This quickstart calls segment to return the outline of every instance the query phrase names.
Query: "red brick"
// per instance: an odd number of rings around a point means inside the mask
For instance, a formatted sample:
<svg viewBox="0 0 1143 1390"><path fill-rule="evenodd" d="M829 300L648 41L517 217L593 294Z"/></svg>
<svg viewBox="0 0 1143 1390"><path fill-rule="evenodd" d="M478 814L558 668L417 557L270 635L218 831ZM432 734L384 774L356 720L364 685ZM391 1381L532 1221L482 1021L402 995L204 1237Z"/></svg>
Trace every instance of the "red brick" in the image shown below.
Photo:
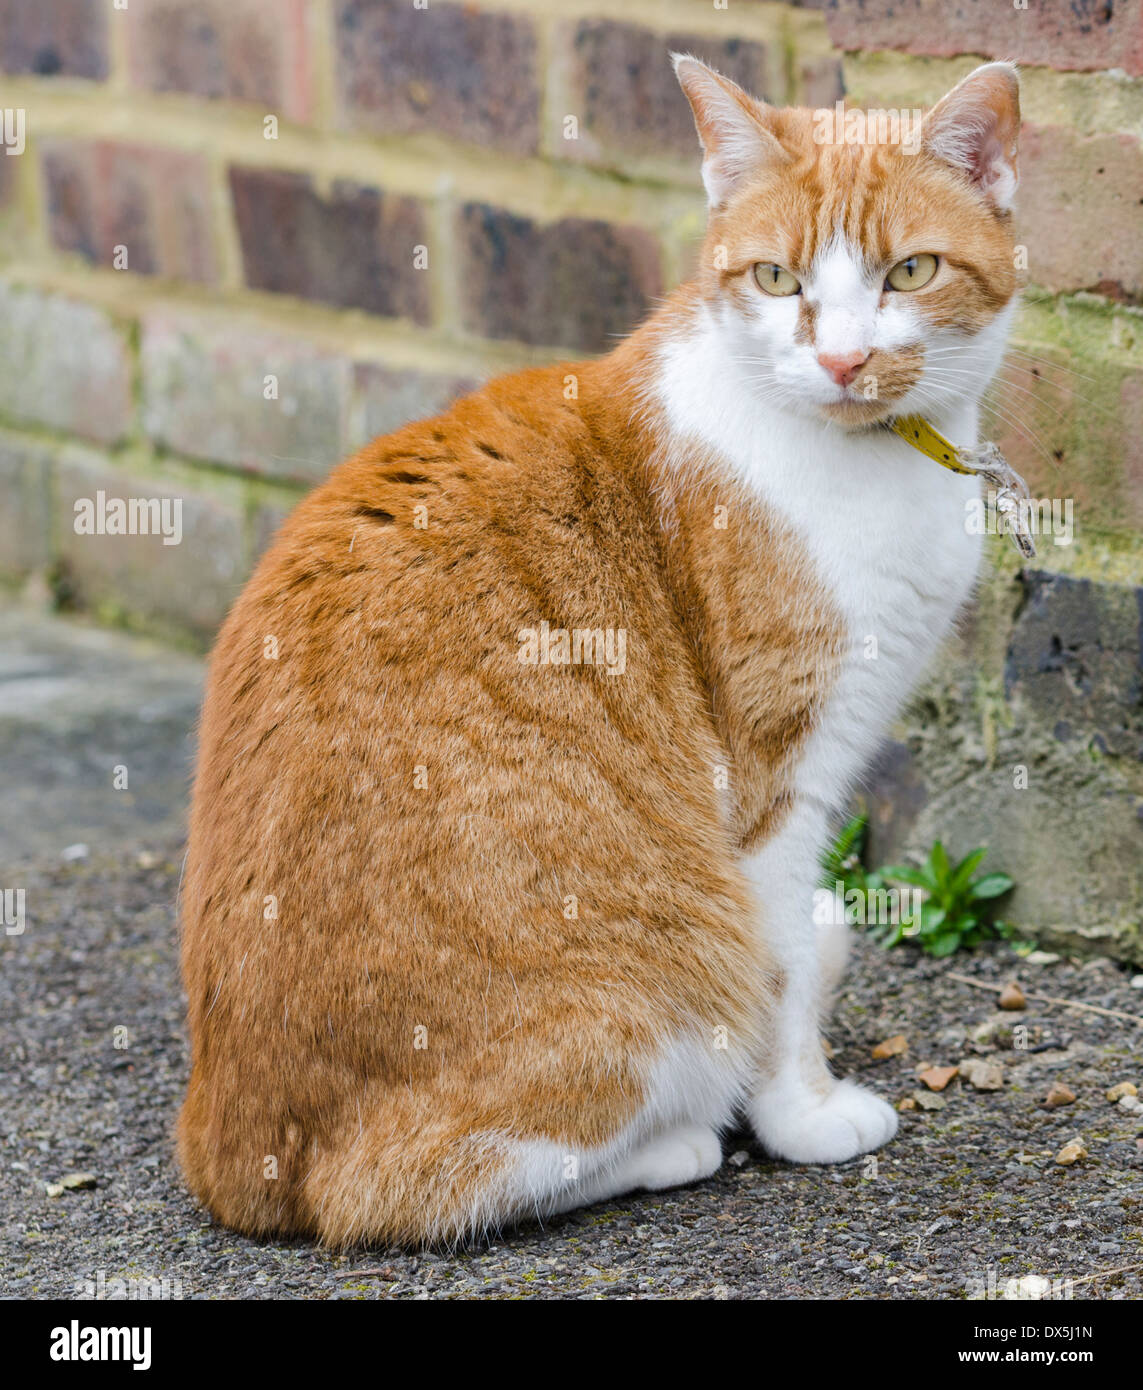
<svg viewBox="0 0 1143 1390"><path fill-rule="evenodd" d="M642 229L570 217L545 226L485 204L467 204L460 212L458 234L461 288L465 327L483 336L532 344L561 345L587 351L605 350L615 345L616 336L630 331L645 313L650 299L662 290L659 253L654 237Z"/></svg>
<svg viewBox="0 0 1143 1390"><path fill-rule="evenodd" d="M270 6L263 0L148 0L129 9L129 65L133 85L155 92L174 92L259 105L264 111L298 121L306 121L311 111L312 79L307 31L307 0L277 0Z"/></svg>
<svg viewBox="0 0 1143 1390"><path fill-rule="evenodd" d="M157 309L143 316L141 342L144 429L153 440L176 452L234 466L267 476L313 482L323 478L344 452L344 431L352 371L348 359L314 348L303 339L287 337L233 320L192 311ZM268 400L266 377L275 378Z"/></svg>
<svg viewBox="0 0 1143 1390"><path fill-rule="evenodd" d="M814 109L831 107L845 95L842 65L839 58L827 55L798 62L798 104Z"/></svg>
<svg viewBox="0 0 1143 1390"><path fill-rule="evenodd" d="M893 49L933 56L972 54L1068 70L1089 70L1121 67L1132 75L1143 75L1143 0L1032 0L1026 9L1018 9L1007 0L863 0L859 3L834 4L826 9L826 19L832 42L847 50Z"/></svg>
<svg viewBox="0 0 1143 1390"><path fill-rule="evenodd" d="M1028 248L1030 281L1060 291L1092 290L1125 302L1138 302L1143 296L1143 258L1140 254L1141 209L1143 205L1143 145L1136 137L1118 132L1085 137L1062 127L1037 127L1025 123L1021 138L1021 181L1017 199L1019 235Z"/></svg>
<svg viewBox="0 0 1143 1390"><path fill-rule="evenodd" d="M251 522L251 538L252 560L257 560L271 544L282 525L288 517L296 504L276 501L261 501L255 506Z"/></svg>
<svg viewBox="0 0 1143 1390"><path fill-rule="evenodd" d="M1132 528L1137 532L1143 528L1143 371L1124 374L1119 391L1120 425L1119 436L1121 440L1124 463L1124 478L1123 497L1125 506L1120 515L1122 528Z"/></svg>
<svg viewBox="0 0 1143 1390"><path fill-rule="evenodd" d="M0 573L8 578L21 578L34 571L46 568L50 558L50 478L56 452L53 448L2 433L0 437Z"/></svg>
<svg viewBox="0 0 1143 1390"><path fill-rule="evenodd" d="M120 441L129 432L133 411L131 395L132 364L125 333L103 310L67 297L0 283L0 414L22 421L27 421L110 444Z"/></svg>
<svg viewBox="0 0 1143 1390"><path fill-rule="evenodd" d="M567 56L569 111L551 111L549 119L561 123L565 114L579 117L579 139L559 139L558 147L561 157L622 165L632 156L668 155L694 159L697 180L699 147L691 110L675 76L670 59L672 50L693 53L758 96L766 96L766 51L762 44L739 39L716 40L679 32L664 36L639 27L605 20L585 20L559 29L556 48Z"/></svg>
<svg viewBox="0 0 1143 1390"><path fill-rule="evenodd" d="M430 316L428 270L414 268L415 247L429 243L424 212L417 200L338 180L327 198L316 191L308 174L231 166L230 181L236 222L242 249L246 282L250 287L427 323Z"/></svg>
<svg viewBox="0 0 1143 1390"><path fill-rule="evenodd" d="M410 369L399 369L372 363L357 363L354 374L355 401L348 447L357 447L380 435L390 433L409 421L430 417L444 410L454 399L475 389L475 379L429 373Z"/></svg>
<svg viewBox="0 0 1143 1390"><path fill-rule="evenodd" d="M93 0L0 0L0 68L7 73L73 77L101 80L108 76L108 23L111 16L111 3L97 3Z"/></svg>
<svg viewBox="0 0 1143 1390"><path fill-rule="evenodd" d="M194 153L133 145L53 139L41 142L51 242L57 249L78 254L97 266L111 268L117 246L126 246L128 271L204 283L216 280L216 266L211 229L209 179L205 157Z"/></svg>
<svg viewBox="0 0 1143 1390"><path fill-rule="evenodd" d="M190 631L203 638L212 636L237 593L246 572L243 516L238 506L149 477L131 476L106 466L98 457L63 455L57 468L56 546L65 580L78 606L120 611ZM181 539L178 544L165 545L161 535L89 535L75 533L77 499L94 499L100 489L107 497L181 500Z"/></svg>
<svg viewBox="0 0 1143 1390"><path fill-rule="evenodd" d="M14 200L16 184L16 165L17 157L0 154L0 210L4 210L11 206Z"/></svg>
<svg viewBox="0 0 1143 1390"><path fill-rule="evenodd" d="M1114 361L1084 354L1073 358L1064 348L1035 346L1036 360L1013 353L992 391L983 417L984 429L1027 482L1033 497L1072 499L1076 529L1129 535L1143 525L1143 372L1128 370Z"/></svg>
<svg viewBox="0 0 1143 1390"><path fill-rule="evenodd" d="M538 147L540 102L536 42L531 20L523 16L482 12L475 7L434 1L426 10L385 0L337 0L335 9L338 90L343 124L387 134L434 132L519 154L533 153Z"/></svg>

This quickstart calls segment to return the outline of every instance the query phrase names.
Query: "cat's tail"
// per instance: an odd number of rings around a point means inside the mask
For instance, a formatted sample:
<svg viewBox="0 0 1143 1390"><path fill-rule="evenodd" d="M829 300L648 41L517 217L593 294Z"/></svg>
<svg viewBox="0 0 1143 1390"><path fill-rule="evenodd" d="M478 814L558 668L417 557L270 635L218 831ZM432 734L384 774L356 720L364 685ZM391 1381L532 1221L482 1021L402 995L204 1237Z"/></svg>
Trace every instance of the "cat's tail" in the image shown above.
<svg viewBox="0 0 1143 1390"><path fill-rule="evenodd" d="M211 1106L205 1085L193 1075L178 1126L178 1159L192 1191L219 1222L252 1236L306 1236L338 1249L364 1245L454 1246L485 1236L514 1221L549 1210L562 1173L563 1149L545 1142L522 1143L495 1129L471 1127L466 1118L438 1111L435 1117L410 1097L391 1090L383 1102L341 1112L336 1123L302 1125L294 1116L266 1124L265 1117L221 1112Z"/></svg>

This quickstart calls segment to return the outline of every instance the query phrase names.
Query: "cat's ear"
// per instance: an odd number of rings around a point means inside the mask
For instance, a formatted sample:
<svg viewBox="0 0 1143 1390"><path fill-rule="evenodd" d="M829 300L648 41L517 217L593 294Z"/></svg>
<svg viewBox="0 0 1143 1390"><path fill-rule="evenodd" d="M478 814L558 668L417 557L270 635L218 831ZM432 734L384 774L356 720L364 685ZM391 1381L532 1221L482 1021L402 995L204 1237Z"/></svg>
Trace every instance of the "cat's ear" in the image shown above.
<svg viewBox="0 0 1143 1390"><path fill-rule="evenodd" d="M922 148L964 174L999 211L1010 209L1017 184L1017 147L1020 123L1019 84L1016 68L1010 63L998 62L981 65L949 92L925 117L922 129Z"/></svg>
<svg viewBox="0 0 1143 1390"><path fill-rule="evenodd" d="M702 176L711 207L724 204L742 180L762 167L788 162L790 157L767 127L769 107L751 97L736 84L690 55L673 53L671 57L677 77L691 106L704 153Z"/></svg>

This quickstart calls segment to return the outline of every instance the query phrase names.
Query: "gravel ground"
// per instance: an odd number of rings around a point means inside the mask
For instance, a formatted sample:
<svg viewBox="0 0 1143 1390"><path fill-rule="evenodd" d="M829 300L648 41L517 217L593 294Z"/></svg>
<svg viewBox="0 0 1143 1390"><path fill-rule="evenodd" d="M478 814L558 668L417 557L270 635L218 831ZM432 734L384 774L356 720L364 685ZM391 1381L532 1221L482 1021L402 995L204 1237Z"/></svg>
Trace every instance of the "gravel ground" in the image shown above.
<svg viewBox="0 0 1143 1390"><path fill-rule="evenodd" d="M943 1106L904 1112L898 1139L877 1157L832 1168L798 1168L770 1162L743 1135L727 1137L727 1161L717 1178L683 1191L630 1197L514 1233L486 1248L442 1257L373 1250L335 1256L305 1243L260 1245L215 1226L186 1196L172 1159L170 1134L187 1067L173 917L180 851L177 840L23 867L28 926L22 936L1 937L0 1032L6 1064L0 1072L0 1295L17 1298L75 1296L78 1280L164 1278L184 1298L957 1298L1028 1275L1073 1280L1075 1297L1143 1297L1143 1115L1109 1103L1105 1090L1121 1080L1143 1085L1143 1029L1131 1021L1029 1001L1024 1012L996 1012L996 994L952 978L957 972L994 987L1018 976L1025 990L1143 1016L1143 991L1111 962L1029 964L1007 949L930 963L903 949L888 954L862 943L830 1031L837 1064L896 1103L918 1094ZM983 1092L957 1078L936 1098L916 1077L923 1064L953 1065L968 1056L1001 1063L1002 1089ZM909 1050L875 1062L871 1046L902 1032ZM1066 1083L1077 1099L1054 1110L1041 1104L1053 1082ZM1080 1135L1089 1153L1070 1167L1056 1163L1055 1154ZM93 1175L94 1184L49 1195L48 1186L77 1171Z"/></svg>

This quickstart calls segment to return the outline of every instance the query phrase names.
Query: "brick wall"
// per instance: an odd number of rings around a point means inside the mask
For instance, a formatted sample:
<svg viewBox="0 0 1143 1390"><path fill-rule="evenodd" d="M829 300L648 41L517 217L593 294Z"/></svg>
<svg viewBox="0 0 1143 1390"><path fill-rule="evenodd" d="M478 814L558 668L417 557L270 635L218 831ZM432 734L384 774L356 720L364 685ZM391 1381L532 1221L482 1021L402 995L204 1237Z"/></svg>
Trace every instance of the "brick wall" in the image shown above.
<svg viewBox="0 0 1143 1390"><path fill-rule="evenodd" d="M1091 800L1115 806L1104 870L1120 903L1140 886L1122 862L1143 805L1137 758L1139 624L1127 621L1140 576L1143 473L1143 0L807 0L802 5L730 0L429 0L73 0L0 0L0 107L26 122L23 154L0 154L0 576L96 614L205 643L262 547L295 499L358 442L441 405L487 375L525 363L603 350L687 271L704 219L691 117L665 59L670 47L694 51L772 102L830 105L840 96L879 107L929 104L983 56L1022 62L1025 128L1020 216L1030 287L1007 380L996 395L992 430L1038 494L1075 499L1076 543L1044 547L1033 578L1002 553L974 627L942 678L963 707L944 742L993 775L1024 716L1025 663L1056 660L1057 685L1032 682L1046 739L1087 750ZM958 780L917 724L903 727L878 825L887 846L903 842ZM72 503L101 489L108 495L182 498L184 540L75 535ZM1085 690L1120 680L1126 735L1113 738ZM1055 631L1021 646L1019 622L1055 602L1067 607ZM973 812L978 823L1001 803L985 786Z"/></svg>

